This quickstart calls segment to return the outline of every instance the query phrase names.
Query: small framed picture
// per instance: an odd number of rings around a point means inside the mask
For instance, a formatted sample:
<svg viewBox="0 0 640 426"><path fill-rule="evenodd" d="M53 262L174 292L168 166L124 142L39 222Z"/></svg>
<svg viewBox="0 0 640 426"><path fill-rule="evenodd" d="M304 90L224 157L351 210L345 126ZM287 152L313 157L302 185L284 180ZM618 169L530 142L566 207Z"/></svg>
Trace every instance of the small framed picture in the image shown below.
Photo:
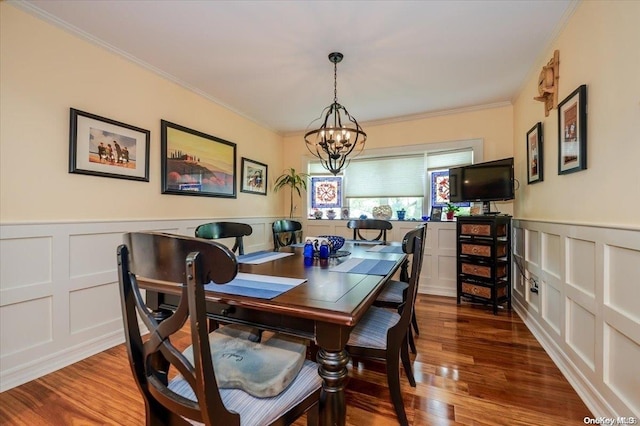
<svg viewBox="0 0 640 426"><path fill-rule="evenodd" d="M527 170L528 184L537 183L543 181L543 146L542 123L538 121L527 133L526 141L527 145Z"/></svg>
<svg viewBox="0 0 640 426"><path fill-rule="evenodd" d="M558 174L566 174L576 172L587 168L587 85L581 85L558 105L558 139L559 143L558 154Z"/></svg>
<svg viewBox="0 0 640 426"><path fill-rule="evenodd" d="M242 157L241 162L241 177L242 183L241 188L241 192L265 195L267 194L267 175L268 165Z"/></svg>
<svg viewBox="0 0 640 426"><path fill-rule="evenodd" d="M73 173L149 182L149 161L150 131L110 119L71 108L70 113L70 134L69 173Z"/></svg>
<svg viewBox="0 0 640 426"><path fill-rule="evenodd" d="M161 158L162 194L169 194L232 198L236 198L236 144L211 135L163 120L161 120Z"/></svg>
<svg viewBox="0 0 640 426"><path fill-rule="evenodd" d="M430 221L441 221L442 215L442 207L440 206L433 206L431 209Z"/></svg>

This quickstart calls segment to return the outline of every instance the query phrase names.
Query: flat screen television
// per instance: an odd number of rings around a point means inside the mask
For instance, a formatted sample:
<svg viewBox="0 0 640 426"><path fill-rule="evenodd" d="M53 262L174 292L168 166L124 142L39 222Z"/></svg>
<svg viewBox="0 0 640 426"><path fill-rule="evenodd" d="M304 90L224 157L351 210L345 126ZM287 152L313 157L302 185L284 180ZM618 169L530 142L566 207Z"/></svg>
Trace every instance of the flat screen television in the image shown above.
<svg viewBox="0 0 640 426"><path fill-rule="evenodd" d="M514 184L514 159L512 157L499 160L474 164L467 166L449 169L449 178L450 200L452 203L461 202L484 202L486 207L490 201L502 201L514 199L515 195ZM485 212L489 211L485 207Z"/></svg>

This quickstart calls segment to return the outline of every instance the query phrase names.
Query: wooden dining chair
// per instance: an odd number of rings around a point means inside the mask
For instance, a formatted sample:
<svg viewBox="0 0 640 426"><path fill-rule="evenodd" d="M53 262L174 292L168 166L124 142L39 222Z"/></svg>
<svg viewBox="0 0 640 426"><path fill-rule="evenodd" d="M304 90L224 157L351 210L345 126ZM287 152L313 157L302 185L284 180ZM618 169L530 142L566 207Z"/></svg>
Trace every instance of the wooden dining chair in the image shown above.
<svg viewBox="0 0 640 426"><path fill-rule="evenodd" d="M206 425L288 425L307 412L307 425L318 425L321 382L315 363L305 359L306 345L276 333L265 343L254 343L234 335L234 329L227 327L209 334L207 330L205 293L204 286L211 282L222 285L235 277L238 269L234 253L219 243L196 238L148 232L124 234L124 242L117 250L119 282L127 351L134 380L144 399L147 425L188 425L192 422L200 422ZM176 310L160 322L146 304L140 288L141 283L154 290L179 292L180 300ZM191 346L182 353L173 343L181 339L175 334L182 330L189 320ZM143 335L139 326L139 318L149 331Z"/></svg>
<svg viewBox="0 0 640 426"><path fill-rule="evenodd" d="M364 316L352 331L346 349L354 359L371 359L384 362L386 366L387 381L392 401L399 423L404 426L408 423L401 392L399 364L401 360L409 382L412 387L416 386L408 351L407 336L413 311L422 262L422 256L417 256L412 262L407 295L404 305L397 311L374 306L370 307ZM403 247L407 246L406 252L420 253L424 244L425 230L424 225L407 233L403 240Z"/></svg>
<svg viewBox="0 0 640 426"><path fill-rule="evenodd" d="M376 241L387 242L387 231L393 228L391 222L385 220L373 219L356 219L347 221L347 228L352 229L353 231L353 240ZM368 239L362 234L361 230L376 230L380 232L373 238Z"/></svg>
<svg viewBox="0 0 640 426"><path fill-rule="evenodd" d="M195 236L200 238L211 239L236 238L232 250L233 251L240 255L244 255L243 237L251 235L253 230L251 226L245 223L231 222L213 222L199 225L195 231Z"/></svg>
<svg viewBox="0 0 640 426"><path fill-rule="evenodd" d="M401 267L400 280L390 280L386 282L383 289L380 293L374 303L375 306L397 309L403 306L406 301L407 294L407 290L409 286L408 261L405 261ZM419 329L415 310L412 315L410 327L408 331L408 341L412 352L416 355L417 351L414 339L413 334L419 335ZM424 248L424 243L422 246L422 252L416 253L411 251L413 247L409 245L403 245L403 250L407 255L411 255L412 263L419 256L423 256ZM424 224L425 230L426 231L427 224Z"/></svg>
<svg viewBox="0 0 640 426"><path fill-rule="evenodd" d="M273 223L272 228L274 247L274 251L278 251L282 247L292 245L301 242L302 238L301 234L302 226L301 222L290 220L278 220Z"/></svg>

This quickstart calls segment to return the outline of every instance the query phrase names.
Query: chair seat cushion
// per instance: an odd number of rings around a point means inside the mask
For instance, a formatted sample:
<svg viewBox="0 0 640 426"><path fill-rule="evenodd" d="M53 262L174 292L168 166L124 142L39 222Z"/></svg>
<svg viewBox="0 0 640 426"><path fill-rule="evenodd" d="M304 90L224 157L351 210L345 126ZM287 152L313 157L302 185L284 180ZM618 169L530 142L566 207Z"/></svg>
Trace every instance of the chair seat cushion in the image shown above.
<svg viewBox="0 0 640 426"><path fill-rule="evenodd" d="M392 310L375 307L370 307L362 319L352 331L347 346L353 346L380 349L386 349L387 345L387 336L388 330L400 321L400 315Z"/></svg>
<svg viewBox="0 0 640 426"><path fill-rule="evenodd" d="M240 414L242 426L261 426L269 424L296 405L302 400L320 389L322 385L322 380L318 374L316 362L304 361L301 369L293 381L283 392L276 396L267 398L257 398L239 389L220 389L221 399L227 410ZM182 376L178 376L169 383L169 389L193 401L197 400L193 390ZM195 426L203 424L184 418Z"/></svg>
<svg viewBox="0 0 640 426"><path fill-rule="evenodd" d="M209 341L216 379L219 388L238 388L258 398L274 397L288 387L298 374L305 360L306 352L306 345L303 340L276 333L263 343L256 343L243 338L234 337L238 330L225 330L229 326L224 326L209 334ZM183 353L188 360L193 364L193 349L190 345Z"/></svg>
<svg viewBox="0 0 640 426"><path fill-rule="evenodd" d="M390 280L385 285L383 289L377 297L376 301L380 302L401 304L404 300L404 293L408 287L408 283L402 281Z"/></svg>

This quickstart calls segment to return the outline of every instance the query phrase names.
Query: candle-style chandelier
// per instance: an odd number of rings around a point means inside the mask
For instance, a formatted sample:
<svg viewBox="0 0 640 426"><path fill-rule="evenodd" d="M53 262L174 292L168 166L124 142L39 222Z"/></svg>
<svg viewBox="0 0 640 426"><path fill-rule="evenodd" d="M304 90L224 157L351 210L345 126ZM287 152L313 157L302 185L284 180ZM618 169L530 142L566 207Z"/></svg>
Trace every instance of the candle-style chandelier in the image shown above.
<svg viewBox="0 0 640 426"><path fill-rule="evenodd" d="M367 136L355 118L350 115L344 106L337 102L337 65L343 58L343 53L333 52L328 55L329 60L334 64L334 102L323 110L321 116L311 123L304 136L307 148L313 155L320 159L322 166L335 176L349 164L350 159L361 153L364 147ZM316 129L312 129L318 121L323 123Z"/></svg>

